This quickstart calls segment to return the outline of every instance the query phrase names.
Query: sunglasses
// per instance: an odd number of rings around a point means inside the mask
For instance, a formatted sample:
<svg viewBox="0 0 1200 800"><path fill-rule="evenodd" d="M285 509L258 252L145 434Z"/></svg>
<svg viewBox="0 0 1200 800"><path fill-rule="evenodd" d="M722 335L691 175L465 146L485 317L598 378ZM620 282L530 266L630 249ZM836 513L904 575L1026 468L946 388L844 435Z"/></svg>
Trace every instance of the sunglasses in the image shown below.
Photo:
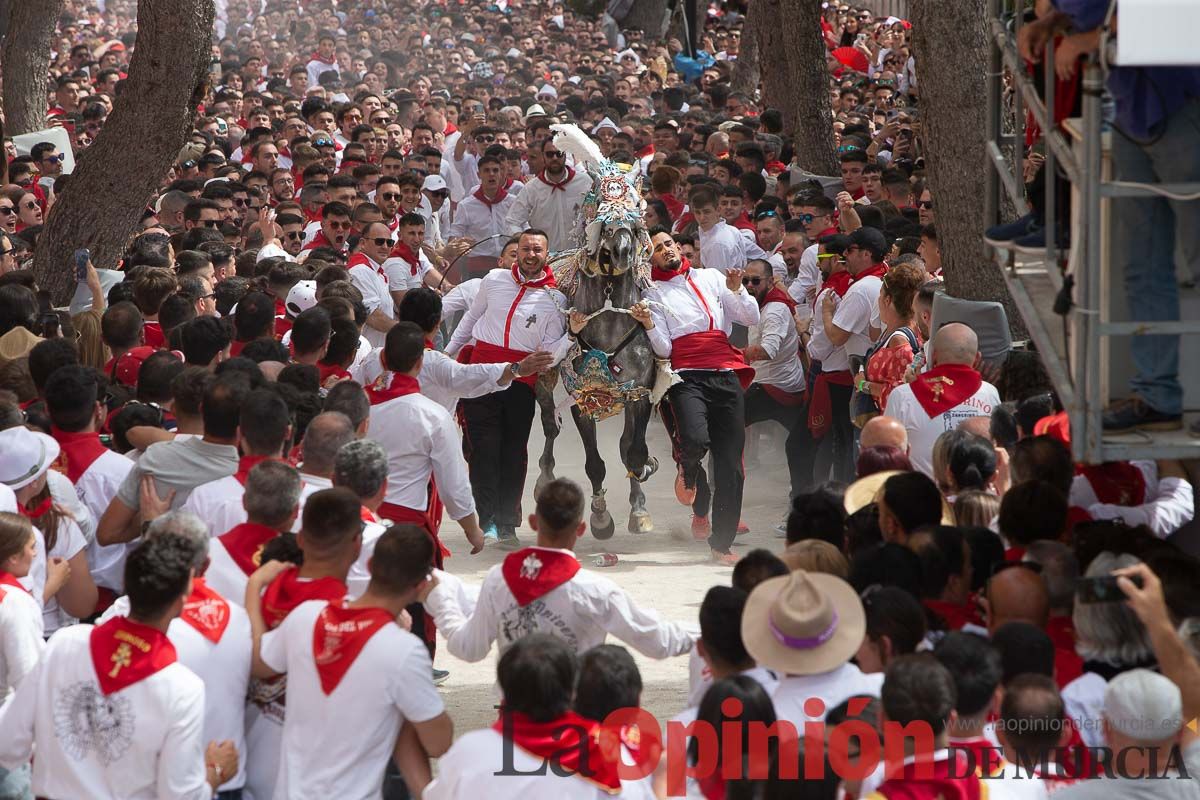
<svg viewBox="0 0 1200 800"><path fill-rule="evenodd" d="M369 240L377 247L386 247L390 246L395 242L391 237L374 237Z"/></svg>
<svg viewBox="0 0 1200 800"><path fill-rule="evenodd" d="M302 240L304 235L304 231L291 231L289 232L285 232L285 236L290 240Z"/></svg>
<svg viewBox="0 0 1200 800"><path fill-rule="evenodd" d="M931 199L930 201L918 201L918 206L921 208L930 209L934 209L934 203Z"/></svg>
<svg viewBox="0 0 1200 800"><path fill-rule="evenodd" d="M58 155L51 155L46 157L42 160L51 164L58 164L62 162L62 157Z"/></svg>
<svg viewBox="0 0 1200 800"><path fill-rule="evenodd" d="M839 259L841 254L833 253L824 253L822 254L818 254L817 257L818 261L830 259Z"/></svg>
<svg viewBox="0 0 1200 800"><path fill-rule="evenodd" d="M565 154L561 152L545 152L544 155L547 158L558 159L565 158Z"/></svg>
<svg viewBox="0 0 1200 800"><path fill-rule="evenodd" d="M817 217L815 215L807 213L799 214L793 217L798 220L805 225L811 224Z"/></svg>
<svg viewBox="0 0 1200 800"><path fill-rule="evenodd" d="M771 217L777 217L778 215L776 211L772 209L768 209L760 212L755 215L754 219L757 220L765 219Z"/></svg>
<svg viewBox="0 0 1200 800"><path fill-rule="evenodd" d="M197 166L197 162L194 160L188 159L190 160L186 160L180 164L181 168L186 169L192 169Z"/></svg>
<svg viewBox="0 0 1200 800"><path fill-rule="evenodd" d="M327 220L326 222L331 229L336 230L349 230L352 226L350 222L338 222Z"/></svg>
<svg viewBox="0 0 1200 800"><path fill-rule="evenodd" d="M495 137L491 135L484 135L480 136L476 136L474 140L478 143L490 143L495 141Z"/></svg>
<svg viewBox="0 0 1200 800"><path fill-rule="evenodd" d="M763 282L763 278L759 277L742 277L742 286L758 285Z"/></svg>
<svg viewBox="0 0 1200 800"><path fill-rule="evenodd" d="M378 196L384 200L393 201L397 201L401 199L402 195L398 193L380 193Z"/></svg>
<svg viewBox="0 0 1200 800"><path fill-rule="evenodd" d="M15 210L14 206L8 205L6 206L0 206L0 215L9 216L15 214Z"/></svg>
<svg viewBox="0 0 1200 800"><path fill-rule="evenodd" d="M220 220L200 220L199 224L209 228L216 228L220 226L221 222Z"/></svg>

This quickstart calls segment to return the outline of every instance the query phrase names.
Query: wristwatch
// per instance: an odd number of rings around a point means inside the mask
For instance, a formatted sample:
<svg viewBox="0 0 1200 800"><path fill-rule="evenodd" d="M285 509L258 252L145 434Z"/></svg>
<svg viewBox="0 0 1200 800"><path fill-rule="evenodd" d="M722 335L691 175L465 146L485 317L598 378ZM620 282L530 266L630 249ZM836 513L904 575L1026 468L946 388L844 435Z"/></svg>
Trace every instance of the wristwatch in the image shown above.
<svg viewBox="0 0 1200 800"><path fill-rule="evenodd" d="M517 380L521 377L520 370L520 362L513 362L509 364L511 371L513 380Z"/></svg>

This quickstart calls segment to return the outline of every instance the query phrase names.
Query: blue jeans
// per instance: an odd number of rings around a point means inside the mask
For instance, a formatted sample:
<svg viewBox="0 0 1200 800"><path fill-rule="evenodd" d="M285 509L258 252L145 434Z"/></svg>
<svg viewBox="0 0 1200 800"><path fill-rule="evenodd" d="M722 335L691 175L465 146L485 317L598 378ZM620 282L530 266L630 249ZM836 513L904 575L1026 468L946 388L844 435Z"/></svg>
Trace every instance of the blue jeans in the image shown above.
<svg viewBox="0 0 1200 800"><path fill-rule="evenodd" d="M1180 202L1158 197L1126 197L1114 199L1111 218L1114 226L1113 255L1123 267L1126 296L1130 318L1139 321L1178 321L1180 308L1174 261L1177 235L1200 230L1200 201ZM1200 99L1193 99L1169 117L1159 139L1144 144L1133 141L1114 130L1111 143L1117 180L1144 182L1200 182ZM1133 336L1131 344L1135 373L1131 388L1148 406L1164 414L1179 414L1182 410L1182 389L1178 379L1179 359L1179 337L1172 335Z"/></svg>

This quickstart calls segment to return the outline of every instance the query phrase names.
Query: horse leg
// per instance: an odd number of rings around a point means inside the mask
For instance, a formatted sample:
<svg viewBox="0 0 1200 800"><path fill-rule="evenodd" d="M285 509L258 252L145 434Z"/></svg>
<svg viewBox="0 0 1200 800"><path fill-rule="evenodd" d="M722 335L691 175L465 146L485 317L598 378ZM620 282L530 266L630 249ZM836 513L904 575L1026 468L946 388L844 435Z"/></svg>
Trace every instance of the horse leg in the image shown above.
<svg viewBox="0 0 1200 800"><path fill-rule="evenodd" d="M539 407L544 436L544 444L542 453L539 459L539 475L535 485L535 497L540 493L544 486L555 479L554 471L555 467L554 448L555 441L561 429L557 416L553 394L556 381L553 373L539 377L535 385L535 397Z"/></svg>
<svg viewBox="0 0 1200 800"><path fill-rule="evenodd" d="M646 432L651 413L649 399L643 399L625 407L625 425L620 444L622 460L626 467L630 485L629 499L631 508L627 529L633 533L646 533L653 530L653 522L650 514L645 507L645 495L641 485L658 469L657 459L649 456L646 441Z"/></svg>
<svg viewBox="0 0 1200 800"><path fill-rule="evenodd" d="M572 413L585 450L585 471L591 483L593 492L591 507L590 525L595 538L602 540L611 538L615 530L615 523L607 508L604 485L606 468L598 450L596 422L592 419L581 414L577 407L572 407Z"/></svg>

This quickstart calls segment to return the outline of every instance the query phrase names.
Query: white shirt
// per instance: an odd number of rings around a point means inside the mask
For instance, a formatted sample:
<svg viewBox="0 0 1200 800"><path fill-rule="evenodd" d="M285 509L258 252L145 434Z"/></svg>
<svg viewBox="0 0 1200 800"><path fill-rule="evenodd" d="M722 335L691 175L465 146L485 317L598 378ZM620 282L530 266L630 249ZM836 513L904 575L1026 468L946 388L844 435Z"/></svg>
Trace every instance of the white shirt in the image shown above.
<svg viewBox="0 0 1200 800"><path fill-rule="evenodd" d="M1168 476L1158 480L1156 463L1151 461L1132 461L1142 471L1145 482L1144 504L1135 506L1101 503L1092 486L1085 475L1076 475L1071 485L1070 505L1085 508L1093 519L1119 519L1131 526L1147 525L1159 538L1165 538L1190 521L1194 515L1194 495L1192 485L1185 479Z"/></svg>
<svg viewBox="0 0 1200 800"><path fill-rule="evenodd" d="M324 601L306 601L291 612L278 628L263 635L260 655L268 667L288 675L288 708L284 723L280 765L274 796L277 800L301 800L336 797L345 800L369 800L380 797L384 771L404 721L426 722L444 713L444 704L431 679L432 663L423 641L396 624L384 625L370 637L333 691L327 695L322 688L314 653L314 629L320 612L329 604Z"/></svg>
<svg viewBox="0 0 1200 800"><path fill-rule="evenodd" d="M755 369L755 382L775 386L784 391L798 393L806 389L806 376L799 355L799 338L794 320L787 304L780 302L770 302L760 309L760 323L751 330L751 343L761 345L769 357L765 360L752 362Z"/></svg>
<svg viewBox="0 0 1200 800"><path fill-rule="evenodd" d="M614 582L586 569L581 569L571 579L523 607L518 605L502 574L502 564L490 568L481 586L475 611L468 616L461 610L451 590L436 586L425 602L426 609L434 615L439 630L446 639L448 652L470 663L486 658L494 641L498 640L501 652L522 636L537 632L558 636L580 654L604 641L611 634L643 654L653 658L666 658L689 652L694 637L678 624L661 620L656 613L637 607L630 596Z"/></svg>
<svg viewBox="0 0 1200 800"><path fill-rule="evenodd" d="M556 364L563 357L570 345L564 312L568 305L564 294L556 289L547 287L533 288L517 284L510 270L496 269L483 276L477 296L456 330L446 351L453 356L472 339L528 353L543 349L554 354Z"/></svg>
<svg viewBox="0 0 1200 800"><path fill-rule="evenodd" d="M563 251L573 246L579 229L575 221L584 197L591 191L592 179L585 171L578 171L568 179L565 172L562 177L564 183L559 189L538 177L532 177L508 212L506 219L509 233L515 234L530 228L537 228L547 232L550 252Z"/></svg>
<svg viewBox="0 0 1200 800"><path fill-rule="evenodd" d="M836 372L849 370L850 366L847 352L843 346L835 346L826 336L822 318L814 319L810 327L811 334L807 350L811 359L821 362L822 372ZM825 297L830 293L836 293L833 288L828 288L818 294L811 309L816 316L825 302Z"/></svg>
<svg viewBox="0 0 1200 800"><path fill-rule="evenodd" d="M771 266L772 272L772 276L777 279L786 280L787 272L787 267L786 262L783 256L779 251L780 245L777 245L768 255L766 259Z"/></svg>
<svg viewBox="0 0 1200 800"><path fill-rule="evenodd" d="M894 389L889 396L885 414L902 422L907 430L910 450L909 455L914 468L932 477L932 452L935 441L944 432L955 429L962 420L980 416L990 416L993 409L1000 404L1000 398L994 386L984 381L977 392L962 403L931 419L917 400L909 384L902 384Z"/></svg>
<svg viewBox="0 0 1200 800"><path fill-rule="evenodd" d="M388 476L386 502L421 511L428 507L428 484L431 473L436 478L438 493L452 519L458 520L475 512L475 505L459 435L454 421L446 409L431 399L420 394L410 394L370 407L370 435L381 444L388 453Z"/></svg>
<svg viewBox="0 0 1200 800"><path fill-rule="evenodd" d="M843 346L847 355L863 356L873 343L869 333L869 326L878 319L878 299L882 280L875 276L869 276L854 281L844 296L839 299L833 318L833 325L851 334ZM816 311L820 320L820 306Z"/></svg>
<svg viewBox="0 0 1200 800"><path fill-rule="evenodd" d="M250 622L239 598L227 599L229 610L229 621L219 640L214 643L181 617L171 620L166 634L176 649L178 661L202 679L205 689L204 742L232 740L239 755L238 772L220 785L219 792L241 788L245 782L246 753L244 716L246 695L250 676L252 643ZM116 599L100 620L101 624L115 616L128 616L129 597L123 596Z"/></svg>
<svg viewBox="0 0 1200 800"><path fill-rule="evenodd" d="M465 150L461 158L455 158L454 154L456 147L449 147L449 142L447 142L448 149L443 152L448 153L449 157L443 157L443 163L449 161L457 175L459 180L464 188L464 192L471 191L480 184L478 173L478 156Z"/></svg>
<svg viewBox="0 0 1200 800"><path fill-rule="evenodd" d="M450 413L454 413L459 400L479 397L506 388L511 384L500 385L499 381L509 368L506 363L483 364L461 364L440 351L426 349L419 378L422 394L442 406Z"/></svg>
<svg viewBox="0 0 1200 800"><path fill-rule="evenodd" d="M1102 724L1104 707L1104 698L1108 682L1096 672L1085 672L1062 688L1062 696L1066 715L1074 721L1084 744L1088 747L1102 747L1105 743Z"/></svg>
<svg viewBox="0 0 1200 800"><path fill-rule="evenodd" d="M813 301L822 282L818 259L819 244L813 244L806 248L802 253L796 276L788 285L789 293L799 304L806 306L807 313L811 316Z"/></svg>
<svg viewBox="0 0 1200 800"><path fill-rule="evenodd" d="M698 228L699 259L702 266L723 273L730 269L743 269L747 260L746 244L738 229L730 225L721 218L707 231Z"/></svg>
<svg viewBox="0 0 1200 800"><path fill-rule="evenodd" d="M437 775L422 794L423 800L531 800L599 800L613 796L578 775L560 775L551 769L543 769L545 761L510 743L506 744L501 733L490 728L468 732L461 736L439 760ZM618 797L640 800L654 797L646 781L625 781ZM500 778L495 775L506 768L512 773Z"/></svg>
<svg viewBox="0 0 1200 800"><path fill-rule="evenodd" d="M117 493L128 472L133 468L134 462L125 456L111 451L105 451L81 474L75 484L76 495L94 519L100 519ZM100 545L94 537L89 541L87 557L91 574L96 583L119 593L123 590L123 575L127 544L122 543L106 546Z"/></svg>
<svg viewBox="0 0 1200 800"><path fill-rule="evenodd" d="M452 314L468 310L478 294L483 278L472 278L457 285L444 295L442 299L442 309L443 317L450 317Z"/></svg>
<svg viewBox="0 0 1200 800"><path fill-rule="evenodd" d="M33 669L40 659L44 648L42 611L39 603L25 590L9 585L0 585L0 707Z"/></svg>
<svg viewBox="0 0 1200 800"><path fill-rule="evenodd" d="M697 718L698 707L704 695L712 685L713 677L707 666L699 655L696 648L689 655L689 682L688 699L689 707L672 719L689 724ZM761 685L769 696L773 695L780 682L779 676L772 671L763 667L756 666L736 674L752 678Z"/></svg>
<svg viewBox="0 0 1200 800"><path fill-rule="evenodd" d="M473 194L465 197L457 206L449 233L451 238L464 237L474 243L499 234L504 234L484 242L470 251L466 257L475 256L499 257L507 238L507 215L518 198L509 192L500 202L489 205L476 198Z"/></svg>
<svg viewBox="0 0 1200 800"><path fill-rule="evenodd" d="M668 281L656 280L645 296L656 302L650 306L654 327L647 331L653 349L659 357L666 358L671 355L673 340L689 334L712 330L720 330L728 336L734 322L750 327L758 324L760 317L757 301L743 289L733 292L728 289L723 272L713 269L690 269L686 274L677 276ZM670 313L663 310L664 305Z"/></svg>
<svg viewBox="0 0 1200 800"><path fill-rule="evenodd" d="M235 526L246 521L247 516L242 504L245 492L243 484L235 477L231 475L196 486L180 510L192 513L205 523L210 537L220 536Z"/></svg>
<svg viewBox="0 0 1200 800"><path fill-rule="evenodd" d="M419 288L423 285L426 274L433 268L423 250L417 252L418 262L415 274L411 265L399 256L390 257L383 263L383 267L388 277L388 285L389 291L405 291L410 289Z"/></svg>
<svg viewBox="0 0 1200 800"><path fill-rule="evenodd" d="M77 525L85 541L89 543L95 541L98 517L93 515L89 509L80 499L73 485L66 475L56 470L52 469L46 473L47 480L53 501L67 509ZM15 495L11 511L16 511ZM1 505L0 509L8 510Z"/></svg>
<svg viewBox="0 0 1200 800"><path fill-rule="evenodd" d="M851 697L858 695L879 697L885 673L863 673L855 664L847 663L827 672L811 675L787 675L782 678L773 696L777 719L790 721L800 731L805 722L823 720L828 712ZM808 698L818 698L824 703L824 713L816 717L808 715L803 708Z"/></svg>
<svg viewBox="0 0 1200 800"><path fill-rule="evenodd" d="M368 313L378 310L390 319L396 319L396 314L388 281L382 266L363 254L368 263L355 265L348 270L351 281L363 295L363 300ZM372 347L383 347L386 337L386 332L377 330L369 326L364 326L363 333Z"/></svg>
<svg viewBox="0 0 1200 800"><path fill-rule="evenodd" d="M431 246L439 247L445 242L445 232L449 231L451 224L451 204L448 199L443 200L441 207L436 211L432 208L432 204L427 195L422 192L421 202L417 210L426 220L424 241Z"/></svg>
<svg viewBox="0 0 1200 800"><path fill-rule="evenodd" d="M0 766L10 770L27 764L35 751L32 784L35 796L54 798L87 798L91 800L210 800L213 793L206 780L204 726L205 690L203 682L179 661L107 697L101 694L89 647L92 625L75 625L60 632L50 639L42 658L9 703L0 709Z"/></svg>
<svg viewBox="0 0 1200 800"><path fill-rule="evenodd" d="M30 567L28 575L18 580L33 596L37 602L42 604L47 576L48 559L55 557L69 560L85 549L87 545L82 533L74 521L62 515L59 519L54 546L47 551L45 538L41 530L35 526L36 553ZM44 602L42 609L45 635L49 636L60 628L72 625L79 621L62 610L57 599L53 597Z"/></svg>

